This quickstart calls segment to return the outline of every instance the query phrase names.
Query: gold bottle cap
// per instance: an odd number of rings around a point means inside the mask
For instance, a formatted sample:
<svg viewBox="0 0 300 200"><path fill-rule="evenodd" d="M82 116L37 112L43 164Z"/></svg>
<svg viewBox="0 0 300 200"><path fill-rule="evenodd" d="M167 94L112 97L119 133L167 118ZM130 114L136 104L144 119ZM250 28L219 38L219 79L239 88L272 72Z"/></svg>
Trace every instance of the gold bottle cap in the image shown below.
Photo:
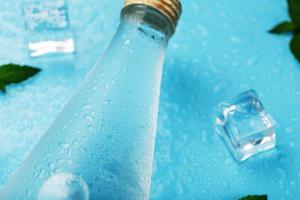
<svg viewBox="0 0 300 200"><path fill-rule="evenodd" d="M131 5L136 4L140 4L148 6L153 8L157 10L163 14L173 23L174 27L176 26L181 14L182 9L181 5L180 0L125 0L125 7Z"/></svg>

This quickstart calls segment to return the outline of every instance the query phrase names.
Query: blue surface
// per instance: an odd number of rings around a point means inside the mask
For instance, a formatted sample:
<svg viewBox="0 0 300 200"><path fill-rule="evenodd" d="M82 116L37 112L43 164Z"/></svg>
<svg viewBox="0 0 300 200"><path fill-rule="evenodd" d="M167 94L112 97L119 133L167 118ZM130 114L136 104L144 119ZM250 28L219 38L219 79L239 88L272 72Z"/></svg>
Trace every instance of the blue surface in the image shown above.
<svg viewBox="0 0 300 200"><path fill-rule="evenodd" d="M182 0L184 12L176 34L170 43L164 70L160 107L151 199L232 199L250 193L268 193L271 199L298 199L300 182L300 134L300 113L300 66L291 55L288 49L289 36L276 36L266 33L273 25L287 18L286 5L285 0L254 0L250 1L232 0L219 0L215 2L208 0ZM6 1L2 0L0 4L0 63L12 62L39 66L44 69L41 74L23 84L9 87L6 95L0 94L0 181L4 184L8 174L12 173L39 138L43 134L72 95L86 73L101 55L111 38L118 23L119 11L122 6L122 0L80 0L69 2L70 17L76 39L77 53L74 58L56 58L29 60L25 42L24 22L21 16L20 1ZM237 164L231 157L224 144L214 130L214 107L219 102L251 88L257 91L266 109L278 123L277 133L278 139L278 146L276 150L251 159L243 164Z"/></svg>

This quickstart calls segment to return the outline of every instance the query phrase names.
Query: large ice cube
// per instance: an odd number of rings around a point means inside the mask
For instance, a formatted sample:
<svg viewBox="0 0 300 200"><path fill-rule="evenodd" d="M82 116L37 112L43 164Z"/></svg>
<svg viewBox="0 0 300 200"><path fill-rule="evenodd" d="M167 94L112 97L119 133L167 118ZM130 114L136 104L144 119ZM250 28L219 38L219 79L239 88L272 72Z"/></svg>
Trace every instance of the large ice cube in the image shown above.
<svg viewBox="0 0 300 200"><path fill-rule="evenodd" d="M226 143L234 157L239 161L243 161L255 154L264 151L268 150L272 148L276 145L275 122L271 116L266 112L263 106L258 97L257 93L253 89L243 93L232 99L219 104L218 109L218 115L216 119L217 130L219 134L223 137Z"/></svg>

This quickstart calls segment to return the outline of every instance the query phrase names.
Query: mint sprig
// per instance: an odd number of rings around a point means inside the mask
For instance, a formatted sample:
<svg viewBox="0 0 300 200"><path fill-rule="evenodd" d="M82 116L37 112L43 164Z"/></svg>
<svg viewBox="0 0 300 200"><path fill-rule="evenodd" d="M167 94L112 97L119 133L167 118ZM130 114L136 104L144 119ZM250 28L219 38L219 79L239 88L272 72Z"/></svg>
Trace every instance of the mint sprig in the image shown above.
<svg viewBox="0 0 300 200"><path fill-rule="evenodd" d="M254 195L252 196L248 196L238 199L241 200L267 200L268 199L267 195Z"/></svg>
<svg viewBox="0 0 300 200"><path fill-rule="evenodd" d="M0 66L0 91L5 92L6 92L6 86L10 84L16 83L20 83L26 80L40 72L40 69L34 67L28 66L23 66L15 64L8 64Z"/></svg>
<svg viewBox="0 0 300 200"><path fill-rule="evenodd" d="M275 34L291 33L294 35L293 36L290 43L290 49L296 59L300 62L300 39L299 41L300 33L300 0L287 0L288 4L288 10L291 21L285 21L280 23L271 29L269 32Z"/></svg>

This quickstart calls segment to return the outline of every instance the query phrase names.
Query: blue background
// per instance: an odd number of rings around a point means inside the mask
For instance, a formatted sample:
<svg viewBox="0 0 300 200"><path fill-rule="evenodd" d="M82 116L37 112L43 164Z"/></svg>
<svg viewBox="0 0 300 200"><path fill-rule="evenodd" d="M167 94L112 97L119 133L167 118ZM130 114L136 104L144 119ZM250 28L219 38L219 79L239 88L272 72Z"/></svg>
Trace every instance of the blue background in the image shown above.
<svg viewBox="0 0 300 200"><path fill-rule="evenodd" d="M300 113L300 66L292 56L287 45L291 35L275 36L266 32L278 22L288 19L286 0L280 0L182 0L184 11L176 33L170 42L163 75L151 199L218 199L231 200L246 194L269 194L270 199L299 199L300 175ZM74 57L29 59L25 41L26 35L20 0L0 1L0 64L11 62L38 66L44 70L38 75L22 84L8 87L8 94L0 94L0 183L4 185L8 177L15 169L50 125L74 92L86 73L100 57L115 31L119 21L119 12L123 4L123 0L69 0L70 18L76 40L77 52ZM276 149L239 164L232 159L223 142L214 131L214 107L221 101L249 89L256 89L266 109L278 122L277 131L278 145Z"/></svg>

